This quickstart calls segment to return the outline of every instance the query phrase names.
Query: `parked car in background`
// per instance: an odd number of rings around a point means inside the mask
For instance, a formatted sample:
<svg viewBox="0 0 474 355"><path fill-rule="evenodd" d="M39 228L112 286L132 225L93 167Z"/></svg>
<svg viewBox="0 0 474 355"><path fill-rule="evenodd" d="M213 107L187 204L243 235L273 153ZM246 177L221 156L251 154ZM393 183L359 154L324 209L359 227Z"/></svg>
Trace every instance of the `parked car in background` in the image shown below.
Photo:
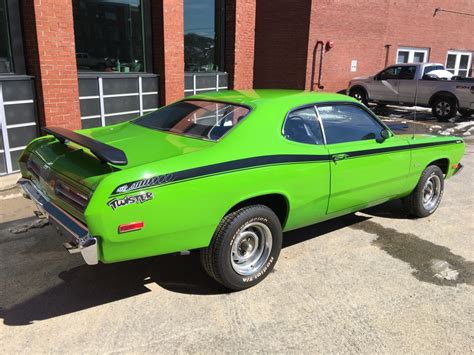
<svg viewBox="0 0 474 355"><path fill-rule="evenodd" d="M347 94L366 104L370 102L382 104L409 105L416 105L432 108L433 115L442 122L454 116L458 112L462 115L471 115L474 111L474 79L458 77L450 75L442 64L434 63L417 63L415 64L398 64L390 66L373 76L357 77L350 81L347 90Z"/></svg>
<svg viewBox="0 0 474 355"><path fill-rule="evenodd" d="M282 233L363 209L394 199L403 198L410 213L417 217L427 217L440 205L445 180L460 171L464 146L462 138L421 135L396 135L365 106L344 95L284 90L224 91L192 96L128 122L74 132L61 128L46 128L47 136L39 138L28 145L20 159L22 178L19 182L25 193L71 241L65 245L72 252L81 252L87 264L110 263L200 248L202 265L211 277L231 289L240 290L257 284L269 274L277 261L282 244Z"/></svg>

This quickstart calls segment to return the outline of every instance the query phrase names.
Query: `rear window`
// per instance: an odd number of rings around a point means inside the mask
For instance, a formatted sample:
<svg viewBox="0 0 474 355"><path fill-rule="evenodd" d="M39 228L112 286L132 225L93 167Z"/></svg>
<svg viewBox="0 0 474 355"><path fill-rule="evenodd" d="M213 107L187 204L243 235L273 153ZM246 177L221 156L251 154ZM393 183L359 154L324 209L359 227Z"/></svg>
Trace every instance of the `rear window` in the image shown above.
<svg viewBox="0 0 474 355"><path fill-rule="evenodd" d="M218 140L236 125L251 111L245 107L232 104L197 100L185 100L169 105L135 120L133 122L138 125L158 130L196 138L211 140Z"/></svg>

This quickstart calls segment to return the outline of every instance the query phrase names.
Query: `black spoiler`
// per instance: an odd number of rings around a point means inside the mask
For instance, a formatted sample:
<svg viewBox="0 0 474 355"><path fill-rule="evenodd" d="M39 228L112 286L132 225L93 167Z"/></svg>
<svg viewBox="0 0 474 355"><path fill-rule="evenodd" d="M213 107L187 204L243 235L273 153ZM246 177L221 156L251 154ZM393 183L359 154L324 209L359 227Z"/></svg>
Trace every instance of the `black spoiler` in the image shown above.
<svg viewBox="0 0 474 355"><path fill-rule="evenodd" d="M59 127L45 127L41 129L46 133L50 134L57 138L63 144L70 141L82 146L88 149L103 162L118 165L127 165L128 162L125 153L121 150L93 139L87 136L79 134L67 129Z"/></svg>

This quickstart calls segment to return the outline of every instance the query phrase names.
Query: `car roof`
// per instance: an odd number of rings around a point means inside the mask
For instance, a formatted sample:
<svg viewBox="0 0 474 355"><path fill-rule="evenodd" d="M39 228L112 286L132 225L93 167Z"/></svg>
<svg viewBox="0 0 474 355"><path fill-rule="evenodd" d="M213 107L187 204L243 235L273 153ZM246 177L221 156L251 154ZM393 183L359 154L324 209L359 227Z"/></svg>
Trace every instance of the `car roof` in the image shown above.
<svg viewBox="0 0 474 355"><path fill-rule="evenodd" d="M254 90L227 90L207 93L186 97L185 100L195 99L226 102L255 107L268 104L275 105L279 105L283 108L292 108L308 104L339 101L352 102L358 101L348 96L335 93L331 93L297 90L275 89L256 89Z"/></svg>
<svg viewBox="0 0 474 355"><path fill-rule="evenodd" d="M387 68L395 66L435 66L433 65L440 66L444 66L443 64L439 63L397 63L399 64L394 64L387 67Z"/></svg>

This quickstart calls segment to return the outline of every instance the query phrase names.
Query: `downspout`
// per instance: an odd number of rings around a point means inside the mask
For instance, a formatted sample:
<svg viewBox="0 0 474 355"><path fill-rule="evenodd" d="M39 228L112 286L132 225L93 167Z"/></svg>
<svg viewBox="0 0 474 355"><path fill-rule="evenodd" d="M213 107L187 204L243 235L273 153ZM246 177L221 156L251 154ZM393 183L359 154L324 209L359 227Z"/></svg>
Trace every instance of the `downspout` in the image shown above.
<svg viewBox="0 0 474 355"><path fill-rule="evenodd" d="M323 90L325 86L321 85L321 84L324 55L325 50L324 49L324 42L322 41L317 41L313 51L312 75L311 78L311 91L314 91L314 84L315 70L316 60L318 49L318 47L322 47L320 48L319 67L318 73L317 88L319 90Z"/></svg>
<svg viewBox="0 0 474 355"><path fill-rule="evenodd" d="M384 46L386 50L385 63L384 67L387 67L389 62L389 56L391 44L388 44L384 45Z"/></svg>

